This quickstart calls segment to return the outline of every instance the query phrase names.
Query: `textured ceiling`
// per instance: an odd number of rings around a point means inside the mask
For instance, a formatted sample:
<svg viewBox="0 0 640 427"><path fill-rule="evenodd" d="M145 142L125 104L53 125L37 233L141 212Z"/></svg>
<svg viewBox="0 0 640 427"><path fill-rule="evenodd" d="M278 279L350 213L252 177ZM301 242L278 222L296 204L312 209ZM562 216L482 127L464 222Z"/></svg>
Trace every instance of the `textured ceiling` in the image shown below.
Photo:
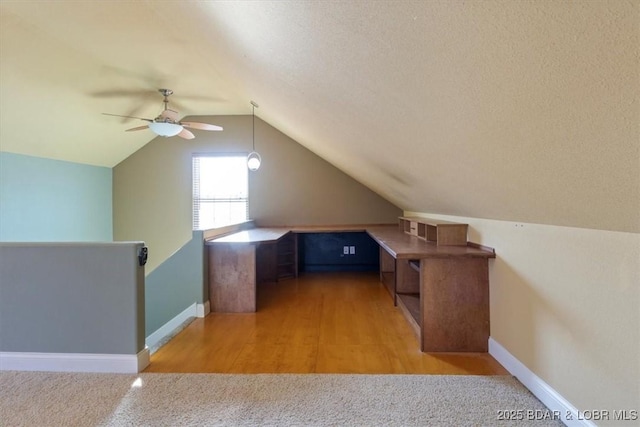
<svg viewBox="0 0 640 427"><path fill-rule="evenodd" d="M260 103L260 117L405 210L624 231L640 232L640 95L639 52L640 4L637 0L587 1L299 1L187 2L183 1L19 2L0 1L0 149L6 151L112 167L150 140L149 132L125 133L121 130L139 124L99 114L105 112L154 117L162 107L158 87L171 87L180 115L250 114L249 99Z"/></svg>

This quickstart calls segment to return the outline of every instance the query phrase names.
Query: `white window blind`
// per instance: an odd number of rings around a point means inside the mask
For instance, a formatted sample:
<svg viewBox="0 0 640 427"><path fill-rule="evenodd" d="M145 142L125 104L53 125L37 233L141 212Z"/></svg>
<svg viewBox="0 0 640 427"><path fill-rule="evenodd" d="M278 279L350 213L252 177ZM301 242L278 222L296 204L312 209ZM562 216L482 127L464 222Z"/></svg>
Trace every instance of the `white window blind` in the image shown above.
<svg viewBox="0 0 640 427"><path fill-rule="evenodd" d="M215 228L248 220L248 172L245 155L194 155L192 160L193 178L193 229L200 230Z"/></svg>

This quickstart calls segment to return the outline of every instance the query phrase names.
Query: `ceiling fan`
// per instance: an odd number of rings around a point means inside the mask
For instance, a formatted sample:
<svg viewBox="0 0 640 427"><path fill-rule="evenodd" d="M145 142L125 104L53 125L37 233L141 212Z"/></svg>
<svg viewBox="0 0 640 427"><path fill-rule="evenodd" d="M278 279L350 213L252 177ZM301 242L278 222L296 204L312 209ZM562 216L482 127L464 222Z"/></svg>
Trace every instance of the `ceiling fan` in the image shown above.
<svg viewBox="0 0 640 427"><path fill-rule="evenodd" d="M178 120L178 112L167 107L168 103L168 97L174 92L170 89L157 89L163 96L164 109L156 118L152 119L106 113L102 114L112 116L130 118L142 120L149 124L125 130L128 131L135 131L147 129L151 129L155 133L160 136L169 137L174 136L178 136L185 139L194 139L194 134L185 128L213 131L221 131L224 129L220 126L196 122L182 122Z"/></svg>

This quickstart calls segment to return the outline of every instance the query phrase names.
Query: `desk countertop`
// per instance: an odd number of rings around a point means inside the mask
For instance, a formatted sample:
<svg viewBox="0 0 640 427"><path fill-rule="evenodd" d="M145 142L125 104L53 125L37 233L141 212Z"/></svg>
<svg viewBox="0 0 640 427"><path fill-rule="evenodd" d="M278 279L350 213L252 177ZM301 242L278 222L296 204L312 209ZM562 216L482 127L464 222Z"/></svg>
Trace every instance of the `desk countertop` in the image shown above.
<svg viewBox="0 0 640 427"><path fill-rule="evenodd" d="M292 230L288 228L256 228L252 229L241 231L220 237L206 240L206 244L209 245L221 243L240 243L251 244L275 242Z"/></svg>
<svg viewBox="0 0 640 427"><path fill-rule="evenodd" d="M275 242L291 231L297 233L345 232L365 232L370 225L325 225L323 226L304 226L260 227L237 232L219 237L206 239L205 244L209 245L221 243L237 243L254 244ZM377 227L385 227L397 229L397 225L378 225Z"/></svg>
<svg viewBox="0 0 640 427"><path fill-rule="evenodd" d="M406 259L439 258L495 258L495 252L491 249L472 246L439 246L432 242L427 242L414 236L409 235L401 231L396 227L371 227L366 230L369 235L381 246L395 258Z"/></svg>
<svg viewBox="0 0 640 427"><path fill-rule="evenodd" d="M473 245L463 246L439 246L432 242L427 242L414 236L409 235L399 230L397 225L349 225L347 226L295 226L289 227L257 228L241 231L217 238L205 240L207 245L211 245L223 243L234 244L255 244L275 242L290 232L302 233L325 232L349 232L358 231L367 232L375 241L395 258L406 259L437 258L495 258L495 251Z"/></svg>

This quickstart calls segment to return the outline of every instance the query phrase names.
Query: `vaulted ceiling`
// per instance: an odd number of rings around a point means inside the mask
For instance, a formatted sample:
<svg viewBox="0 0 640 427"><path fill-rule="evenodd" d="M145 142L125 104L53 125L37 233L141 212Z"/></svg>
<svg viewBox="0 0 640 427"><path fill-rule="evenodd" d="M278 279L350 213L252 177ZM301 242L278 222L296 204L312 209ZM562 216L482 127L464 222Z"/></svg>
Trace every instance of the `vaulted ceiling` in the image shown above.
<svg viewBox="0 0 640 427"><path fill-rule="evenodd" d="M0 150L5 151L112 167L152 139L150 131L126 133L122 130L142 123L101 115L105 112L155 118L162 106L158 88L174 89L172 100L182 116L251 114L250 100L257 101L261 118L405 210L612 230L640 232L640 153L639 2L635 0L587 1L310 1L64 1L1 1L0 6Z"/></svg>

